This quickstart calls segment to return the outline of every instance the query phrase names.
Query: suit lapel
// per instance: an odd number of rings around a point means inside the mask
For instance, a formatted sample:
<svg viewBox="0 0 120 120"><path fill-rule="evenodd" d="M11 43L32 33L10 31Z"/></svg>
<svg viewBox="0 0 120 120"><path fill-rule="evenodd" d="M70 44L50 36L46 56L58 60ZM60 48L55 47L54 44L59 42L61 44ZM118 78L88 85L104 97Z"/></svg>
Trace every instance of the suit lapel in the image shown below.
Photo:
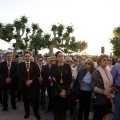
<svg viewBox="0 0 120 120"><path fill-rule="evenodd" d="M33 64L34 63L30 62L30 75L32 73L33 69Z"/></svg>
<svg viewBox="0 0 120 120"><path fill-rule="evenodd" d="M10 72L11 74L11 70L14 63L11 61Z"/></svg>
<svg viewBox="0 0 120 120"><path fill-rule="evenodd" d="M8 70L7 63L7 61L5 61L5 66L6 70Z"/></svg>
<svg viewBox="0 0 120 120"><path fill-rule="evenodd" d="M26 72L27 75L27 72L26 64L27 63L23 62L23 70L25 70Z"/></svg>
<svg viewBox="0 0 120 120"><path fill-rule="evenodd" d="M4 64L7 75L8 77L8 71L7 62L6 60Z"/></svg>

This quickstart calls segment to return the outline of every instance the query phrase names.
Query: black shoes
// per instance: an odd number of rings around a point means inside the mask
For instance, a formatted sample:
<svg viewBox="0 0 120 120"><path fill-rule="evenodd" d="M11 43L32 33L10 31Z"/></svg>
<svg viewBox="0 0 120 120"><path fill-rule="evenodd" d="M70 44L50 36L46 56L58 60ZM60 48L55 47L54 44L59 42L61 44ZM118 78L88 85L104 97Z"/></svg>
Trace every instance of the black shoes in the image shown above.
<svg viewBox="0 0 120 120"><path fill-rule="evenodd" d="M41 120L41 118L37 112L36 114L34 114L37 120ZM30 113L29 115L29 113L25 113L24 118L25 119L29 118Z"/></svg>
<svg viewBox="0 0 120 120"><path fill-rule="evenodd" d="M7 107L3 107L2 111L7 111L9 109Z"/></svg>
<svg viewBox="0 0 120 120"><path fill-rule="evenodd" d="M34 114L37 120L41 120L41 118L39 114Z"/></svg>
<svg viewBox="0 0 120 120"><path fill-rule="evenodd" d="M25 113L24 118L25 119L27 119L29 117L29 113Z"/></svg>
<svg viewBox="0 0 120 120"><path fill-rule="evenodd" d="M16 110L18 108L16 106L12 106L13 110Z"/></svg>

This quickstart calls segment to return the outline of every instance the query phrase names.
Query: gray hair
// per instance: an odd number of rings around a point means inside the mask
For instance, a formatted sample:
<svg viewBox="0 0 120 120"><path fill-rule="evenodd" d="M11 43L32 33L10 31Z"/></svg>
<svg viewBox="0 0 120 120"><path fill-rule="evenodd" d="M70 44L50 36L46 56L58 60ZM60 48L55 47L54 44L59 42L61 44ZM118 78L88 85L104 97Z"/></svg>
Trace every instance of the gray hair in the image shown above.
<svg viewBox="0 0 120 120"><path fill-rule="evenodd" d="M66 57L64 61L66 63L68 59L73 59L70 57Z"/></svg>

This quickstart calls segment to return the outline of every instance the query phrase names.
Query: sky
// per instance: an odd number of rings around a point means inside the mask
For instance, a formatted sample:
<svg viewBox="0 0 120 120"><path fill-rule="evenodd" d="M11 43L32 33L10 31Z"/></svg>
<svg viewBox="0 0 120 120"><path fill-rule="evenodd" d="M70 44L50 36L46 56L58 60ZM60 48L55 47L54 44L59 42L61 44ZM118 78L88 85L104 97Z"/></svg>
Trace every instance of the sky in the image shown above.
<svg viewBox="0 0 120 120"><path fill-rule="evenodd" d="M87 54L92 54L96 55L100 54L101 50L101 47L105 47L105 52L106 54L110 54L111 50L111 45L109 44L109 40L113 35L113 30L114 28L119 26L120 24L120 17L119 12L120 0L0 0L0 22L5 23L3 24L9 23L13 23L13 22L16 18L20 18L23 14L24 15L28 17L28 26L30 26L32 22L33 23L38 23L45 33L50 33L50 29L53 24L61 23L65 25L66 26L73 24L74 28L74 34L73 34L76 38L77 41L81 40L85 40L88 44L88 47L86 51ZM0 49L7 49L12 46L11 45L10 43L7 43L0 40Z"/></svg>

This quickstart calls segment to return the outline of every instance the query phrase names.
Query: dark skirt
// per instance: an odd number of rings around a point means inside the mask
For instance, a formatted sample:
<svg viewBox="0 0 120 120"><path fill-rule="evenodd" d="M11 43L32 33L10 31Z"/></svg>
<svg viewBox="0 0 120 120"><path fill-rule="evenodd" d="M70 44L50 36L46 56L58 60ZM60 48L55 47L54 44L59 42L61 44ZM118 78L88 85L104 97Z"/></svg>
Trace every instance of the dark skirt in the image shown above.
<svg viewBox="0 0 120 120"><path fill-rule="evenodd" d="M71 104L70 100L70 96L68 95L67 94L66 98L63 98L58 95L57 94L54 98L53 109L56 110L60 110L58 111L65 110L69 109Z"/></svg>
<svg viewBox="0 0 120 120"><path fill-rule="evenodd" d="M110 113L111 113L112 105L112 104L109 99L108 102L104 105L97 105L99 104L93 105L94 113L94 118L97 118L101 117L101 118ZM95 120L97 119L93 119Z"/></svg>

